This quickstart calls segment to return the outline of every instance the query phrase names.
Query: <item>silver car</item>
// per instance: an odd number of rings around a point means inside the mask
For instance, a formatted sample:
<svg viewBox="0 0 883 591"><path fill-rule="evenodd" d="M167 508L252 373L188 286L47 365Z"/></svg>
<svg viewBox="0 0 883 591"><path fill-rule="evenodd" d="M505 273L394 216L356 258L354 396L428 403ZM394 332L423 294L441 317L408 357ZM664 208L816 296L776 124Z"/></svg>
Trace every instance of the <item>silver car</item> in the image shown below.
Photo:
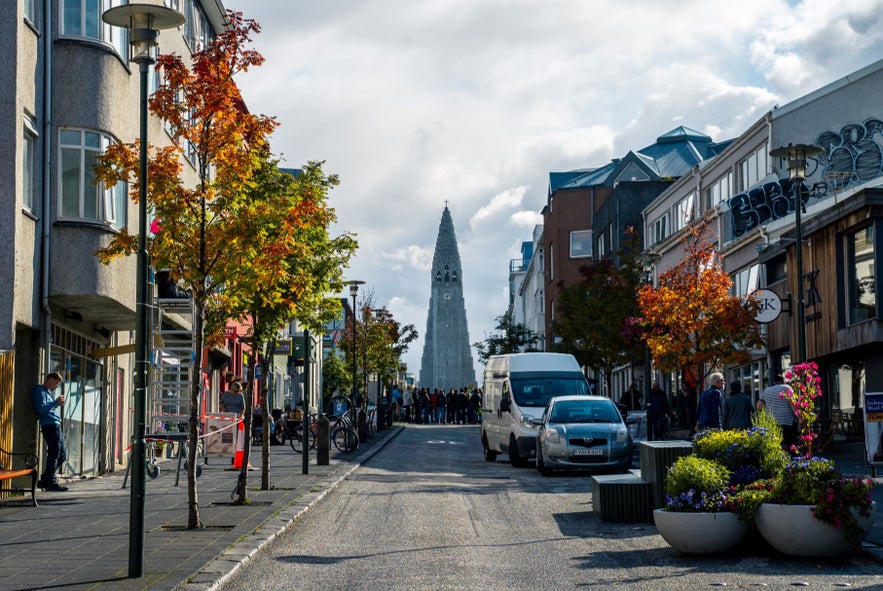
<svg viewBox="0 0 883 591"><path fill-rule="evenodd" d="M628 470L632 465L634 444L622 415L612 401L603 396L562 396L552 398L546 407L542 417L533 421L537 428L537 469L546 477L555 469L572 469L615 472Z"/></svg>

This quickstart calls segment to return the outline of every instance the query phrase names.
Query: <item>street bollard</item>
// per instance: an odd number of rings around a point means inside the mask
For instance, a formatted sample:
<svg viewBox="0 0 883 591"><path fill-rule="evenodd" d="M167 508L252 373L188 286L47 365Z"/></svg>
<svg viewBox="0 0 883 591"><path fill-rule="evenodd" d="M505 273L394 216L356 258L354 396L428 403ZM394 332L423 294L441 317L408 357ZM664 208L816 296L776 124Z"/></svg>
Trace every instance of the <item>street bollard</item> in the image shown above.
<svg viewBox="0 0 883 591"><path fill-rule="evenodd" d="M317 465L329 465L330 440L329 433L329 419L324 415L320 415L318 419L317 430Z"/></svg>
<svg viewBox="0 0 883 591"><path fill-rule="evenodd" d="M360 442L363 443L367 442L368 438L367 415L363 409L360 409L358 413L357 424L357 429L359 437Z"/></svg>

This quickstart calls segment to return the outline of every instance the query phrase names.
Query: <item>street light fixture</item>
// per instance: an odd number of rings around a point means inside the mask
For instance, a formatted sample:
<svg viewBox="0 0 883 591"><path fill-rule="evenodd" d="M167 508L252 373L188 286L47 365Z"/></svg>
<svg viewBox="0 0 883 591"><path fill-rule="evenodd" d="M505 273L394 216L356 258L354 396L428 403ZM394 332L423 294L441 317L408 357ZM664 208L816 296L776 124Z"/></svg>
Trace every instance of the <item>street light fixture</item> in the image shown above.
<svg viewBox="0 0 883 591"><path fill-rule="evenodd" d="M135 387L133 408L134 416L131 468L132 480L130 496L129 576L135 578L143 576L144 560L144 545L146 449L146 400L149 382L149 345L150 331L148 307L149 265L146 243L147 222L148 146L148 68L156 61L154 54L160 30L182 26L186 20L183 14L164 6L137 3L117 6L102 13L102 20L109 25L128 29L132 51L131 60L139 65L140 75L139 245L137 256L135 353L134 368Z"/></svg>
<svg viewBox="0 0 883 591"><path fill-rule="evenodd" d="M353 345L352 392L353 403L356 404L356 398L358 393L357 382L357 350L356 327L356 297L358 292L359 286L366 282L359 280L351 280L346 283L350 286L350 294L352 298L352 339Z"/></svg>
<svg viewBox="0 0 883 591"><path fill-rule="evenodd" d="M653 275L654 267L661 257L660 254L648 251L644 251L640 256L642 264L642 282L646 285L653 285ZM648 404L650 400L651 380L651 358L649 344L645 342L644 377L643 391L644 405ZM650 424L648 416L648 439L655 439L654 427Z"/></svg>
<svg viewBox="0 0 883 591"><path fill-rule="evenodd" d="M795 362L800 363L805 362L807 357L805 315L805 301L803 251L802 211L804 206L803 199L803 182L806 177L806 158L816 156L824 152L823 148L814 145L802 144L790 144L786 147L781 147L770 151L770 157L786 160L791 182L791 192L794 200L795 224L796 269L798 296L797 297L797 326L798 344Z"/></svg>

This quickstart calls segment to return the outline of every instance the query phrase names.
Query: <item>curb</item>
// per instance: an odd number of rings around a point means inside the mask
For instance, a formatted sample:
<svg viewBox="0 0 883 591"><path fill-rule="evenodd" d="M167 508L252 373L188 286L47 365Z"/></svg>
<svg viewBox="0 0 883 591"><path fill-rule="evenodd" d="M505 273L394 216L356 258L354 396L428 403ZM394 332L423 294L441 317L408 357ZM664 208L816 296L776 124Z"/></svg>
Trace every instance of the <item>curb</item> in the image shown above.
<svg viewBox="0 0 883 591"><path fill-rule="evenodd" d="M353 472L382 449L390 441L405 429L404 425L394 425L388 435L351 461L341 462L338 468L288 504L272 514L254 528L252 532L242 537L202 567L196 573L174 587L172 591L216 591L237 573L240 568L287 530L303 515L335 489Z"/></svg>

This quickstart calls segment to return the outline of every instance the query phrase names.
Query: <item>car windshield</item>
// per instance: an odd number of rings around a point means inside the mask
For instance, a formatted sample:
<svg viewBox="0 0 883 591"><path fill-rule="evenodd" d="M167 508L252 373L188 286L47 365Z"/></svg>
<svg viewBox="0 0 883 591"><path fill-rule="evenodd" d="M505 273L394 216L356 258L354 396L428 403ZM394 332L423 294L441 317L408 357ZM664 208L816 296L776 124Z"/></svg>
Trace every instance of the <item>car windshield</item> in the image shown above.
<svg viewBox="0 0 883 591"><path fill-rule="evenodd" d="M557 396L576 395L589 395L588 385L584 377L580 373L566 374L559 376L552 376L548 374L533 376L528 374L518 378L513 377L511 381L514 400L521 407L546 407L550 399Z"/></svg>
<svg viewBox="0 0 883 591"><path fill-rule="evenodd" d="M593 423L597 422L608 423L621 422L621 415L613 404L605 400L573 400L571 401L561 401L554 404L551 410L550 422L557 423Z"/></svg>

